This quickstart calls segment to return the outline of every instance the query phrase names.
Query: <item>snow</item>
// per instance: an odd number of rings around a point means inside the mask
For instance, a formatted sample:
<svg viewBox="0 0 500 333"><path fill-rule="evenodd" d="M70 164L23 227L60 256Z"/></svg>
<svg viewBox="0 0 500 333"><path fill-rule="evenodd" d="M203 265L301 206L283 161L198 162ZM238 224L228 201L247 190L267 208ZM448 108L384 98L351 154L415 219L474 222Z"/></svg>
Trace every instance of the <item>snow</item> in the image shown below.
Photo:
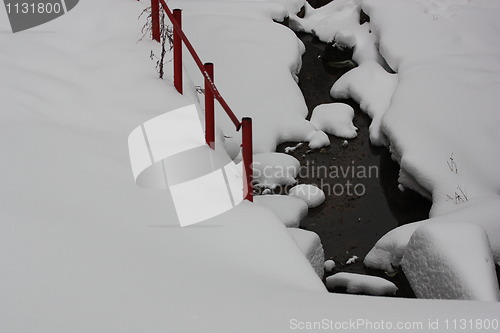
<svg viewBox="0 0 500 333"><path fill-rule="evenodd" d="M343 103L331 103L329 104L322 104L315 107L312 114L311 121L318 129L335 136L348 139L356 138L357 134L357 128L353 125L354 111L352 107Z"/></svg>
<svg viewBox="0 0 500 333"><path fill-rule="evenodd" d="M330 272L334 270L333 269L337 266L336 265L335 261L331 260L326 260L324 263L324 268L326 272Z"/></svg>
<svg viewBox="0 0 500 333"><path fill-rule="evenodd" d="M341 287L346 289L347 293L358 294L364 294L381 296L386 295L394 295L398 289L393 283L385 279L379 277L345 272L340 272L326 278L326 284L327 288L332 289Z"/></svg>
<svg viewBox="0 0 500 333"><path fill-rule="evenodd" d="M321 280L324 274L324 253L321 241L318 235L314 232L295 228L291 228L289 232L298 245L302 252L311 264L315 271L318 275Z"/></svg>
<svg viewBox="0 0 500 333"><path fill-rule="evenodd" d="M315 130L313 125L305 119L308 113L304 98L295 80L301 66L301 56L305 49L303 44L290 29L272 21L272 12L250 9L270 6L266 2L254 1L249 3L252 8L232 11L230 15L219 15L218 10L226 11L227 2L220 2L218 7L207 1L176 1L171 4L183 9L183 26L193 45L197 50L202 60L214 62L214 80L220 92L236 114L253 118L253 128L258 129L259 135L253 135L254 152L259 153L273 152L278 144L287 141L307 141ZM225 145L231 156L237 156L241 142L241 132L237 132L227 116L218 116L217 123L226 137ZM193 61L187 57L184 65L194 85L203 86L203 79ZM216 115L225 113L216 102ZM238 6L237 1L228 7ZM203 9L212 6L208 12ZM275 47L278 40L280 47ZM198 97L203 100L203 96Z"/></svg>
<svg viewBox="0 0 500 333"><path fill-rule="evenodd" d="M360 257L353 255L355 256L353 256L347 260L345 264L348 265L355 263L359 258Z"/></svg>
<svg viewBox="0 0 500 333"><path fill-rule="evenodd" d="M370 127L370 139L373 144L388 146L394 159L400 164L399 188L409 188L432 200L431 218L423 223L446 221L473 223L482 227L488 236L494 260L498 262L499 225L498 214L493 207L499 203L500 183L499 165L500 154L495 144L500 141L500 132L495 129L500 120L497 110L500 103L498 91L500 79L500 42L495 32L500 30L500 4L495 0L473 1L456 1L418 0L410 1L388 0L358 2L341 0L317 10L308 8L304 19L294 18L294 28L315 33L320 39L347 47L354 47L354 58L359 65L339 79L331 89L332 96L338 98L354 98L372 119ZM414 224L390 232L380 240L364 261L368 266L392 272L398 265L408 241L418 225ZM358 12L362 9L370 18L370 22L360 25ZM379 52L359 52L376 47ZM477 278L488 280L489 275Z"/></svg>
<svg viewBox="0 0 500 333"><path fill-rule="evenodd" d="M313 133L313 134L309 139L309 148L313 149L317 149L330 145L330 141L327 134L325 132L321 131L317 131Z"/></svg>
<svg viewBox="0 0 500 333"><path fill-rule="evenodd" d="M299 198L305 201L310 209L318 206L325 202L325 195L323 191L315 185L305 184L300 184L291 188L288 195Z"/></svg>
<svg viewBox="0 0 500 333"><path fill-rule="evenodd" d="M255 183L259 186L273 188L283 185L294 185L300 168L300 162L294 157L290 155L281 153L262 153L253 155L253 175Z"/></svg>
<svg viewBox="0 0 500 333"><path fill-rule="evenodd" d="M0 11L0 73L0 119L3 184L0 193L0 264L2 268L0 331L16 333L45 332L235 332L288 332L292 318L314 321L332 317L331 309L335 308L335 321L349 321L360 310L366 320L427 321L430 317L442 320L461 316L497 318L500 308L498 303L365 298L347 295L330 295L284 225L270 209L244 201L235 208L204 222L183 228L179 226L172 197L168 191L141 187L136 184L130 162L127 139L137 126L168 111L193 104L201 111L194 86L200 79L185 77L185 96L179 95L171 84L171 61L166 62L165 80L159 80L149 56L152 49L159 54L159 45L138 33L146 19L136 20L149 1L87 0L81 2L70 12L48 23L21 33L11 34L4 11ZM277 57L267 54L278 74L269 71L269 81L283 93L260 89L260 84L246 86L260 106L271 100L269 108L233 108L238 116L251 115L248 110L266 115L283 101L283 124L268 123L284 130L278 133L258 130L263 149L273 146L266 139L288 138L297 130L297 137L307 137L314 129L297 116L301 104L289 65L298 65L299 45L291 45L297 40L277 24L272 24L267 11L237 11L220 16L204 14L201 9L183 17L191 36L202 39L217 31L224 31L233 45L224 49L235 59L202 57L204 61L216 60L216 81L229 88L237 82L255 81L253 69L237 74L223 68L236 63L253 64L263 60L246 51L259 50L267 39ZM197 41L203 55L220 51ZM226 4L209 2L214 11L223 11ZM248 33L248 25L255 27L255 35Z"/></svg>
<svg viewBox="0 0 500 333"><path fill-rule="evenodd" d="M301 199L295 197L283 195L263 195L254 197L254 203L264 206L273 211L286 227L291 228L298 228L301 220L307 215L308 209L307 203Z"/></svg>
<svg viewBox="0 0 500 333"><path fill-rule="evenodd" d="M339 79L332 87L330 93L332 97L342 99L352 98L359 104L361 109L369 115L372 119L369 129L370 133L370 142L375 145L382 145L388 143L381 128L382 117L390 105L392 96L398 82L397 76L386 72L381 65L376 62L371 61L364 63L348 72Z"/></svg>
<svg viewBox="0 0 500 333"><path fill-rule="evenodd" d="M482 228L470 223L448 222L446 223L428 223L418 228L413 234L405 251L401 264L406 277L410 282L417 297L422 298L455 299L461 299L487 301L500 301L499 287L495 270L495 266L489 245L488 237Z"/></svg>

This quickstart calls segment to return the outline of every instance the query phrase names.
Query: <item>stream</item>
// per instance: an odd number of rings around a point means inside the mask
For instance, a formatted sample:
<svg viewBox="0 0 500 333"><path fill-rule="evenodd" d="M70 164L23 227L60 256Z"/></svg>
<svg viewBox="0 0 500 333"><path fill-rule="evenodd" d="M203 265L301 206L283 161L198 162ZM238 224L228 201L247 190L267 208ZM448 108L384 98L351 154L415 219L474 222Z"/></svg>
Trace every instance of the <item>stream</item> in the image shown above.
<svg viewBox="0 0 500 333"><path fill-rule="evenodd" d="M329 94L330 89L336 80L355 65L335 63L324 49L331 47L309 34L297 33L298 37L303 41L306 47L306 52L303 56L303 65L299 78L299 85L305 98L309 111L308 120L315 106L326 103L339 102L350 104L355 110L354 124L358 129L358 136L346 143L343 139L330 135L331 146L312 151L304 144L290 153L300 161L302 166L307 166L308 172L299 176L299 183L314 184L323 189L326 195L326 202L318 207L309 210L309 215L302 220L300 227L317 233L321 238L325 254L325 260L330 259L336 261L336 268L325 276L340 272L348 272L380 276L390 280L398 286L399 290L396 296L403 297L415 297L402 272L392 277L386 276L383 272L371 270L364 267L363 260L367 253L384 234L400 225L428 218L431 202L414 192L407 189L402 193L398 188L399 165L393 161L387 148L370 145L368 128L371 120L353 100L334 100ZM287 142L278 146L277 151L284 152L286 148L296 146L297 142ZM354 256L360 258L347 266L346 261Z"/></svg>

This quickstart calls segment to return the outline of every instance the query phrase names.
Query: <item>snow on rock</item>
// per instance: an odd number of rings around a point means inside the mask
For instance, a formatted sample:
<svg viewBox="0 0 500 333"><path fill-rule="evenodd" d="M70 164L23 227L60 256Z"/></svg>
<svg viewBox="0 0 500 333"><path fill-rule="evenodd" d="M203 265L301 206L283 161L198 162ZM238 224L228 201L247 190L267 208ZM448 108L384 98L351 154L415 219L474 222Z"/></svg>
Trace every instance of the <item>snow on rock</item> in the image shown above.
<svg viewBox="0 0 500 333"><path fill-rule="evenodd" d="M326 278L326 288L333 289L338 287L345 288L348 293L357 294L365 294L378 296L389 295L394 295L398 289L393 283L385 279L378 277L359 274L343 272L340 272Z"/></svg>
<svg viewBox="0 0 500 333"><path fill-rule="evenodd" d="M324 252L321 241L318 235L314 232L296 228L288 229L291 235L298 245L303 254L304 254L320 278L322 279L324 274Z"/></svg>
<svg viewBox="0 0 500 333"><path fill-rule="evenodd" d="M356 63L361 64L368 61L375 61L381 64L384 68L388 68L387 64L380 54L377 47L378 43L376 36L372 33L369 22L360 25L360 8L361 0L337 0L317 9L312 8L306 4L305 18L300 18L292 15L290 18L290 27L297 31L303 31L311 33L315 35L321 40L327 43L331 43L342 48L353 48L353 54L352 58Z"/></svg>
<svg viewBox="0 0 500 333"><path fill-rule="evenodd" d="M385 271L387 274L392 275L397 271L404 253L406 247L414 231L420 226L425 223L421 221L422 222L417 222L406 224L390 231L381 238L364 258L364 265L369 268L377 269Z"/></svg>
<svg viewBox="0 0 500 333"><path fill-rule="evenodd" d="M394 273L399 266L407 245L413 233L420 227L426 224L435 223L472 223L481 226L486 232L495 263L500 263L500 201L495 197L490 198L483 198L470 201L459 206L457 210L448 214L404 225L390 231L380 239L366 256L363 263L369 268L380 269L385 271L390 274Z"/></svg>
<svg viewBox="0 0 500 333"><path fill-rule="evenodd" d="M292 185L296 183L295 179L298 174L300 166L300 162L294 157L290 155L281 153L260 153L258 154L254 154L253 159L253 174L254 180L258 186L274 188L281 185Z"/></svg>
<svg viewBox="0 0 500 333"><path fill-rule="evenodd" d="M487 235L481 227L468 223L447 222L445 223L428 223L418 228L413 234L406 249L401 263L403 270L417 297L422 298L457 299L487 301L499 301L499 287L496 275L495 268Z"/></svg>
<svg viewBox="0 0 500 333"><path fill-rule="evenodd" d="M315 107L312 114L311 121L317 128L329 134L339 137L349 139L355 138L357 135L357 128L353 125L354 111L350 105L342 103L332 103L328 104L322 104Z"/></svg>
<svg viewBox="0 0 500 333"><path fill-rule="evenodd" d="M297 197L303 200L307 203L309 208L313 208L318 206L322 204L325 200L325 195L323 191L315 185L305 184L299 184L290 189L289 194L291 196Z"/></svg>
<svg viewBox="0 0 500 333"><path fill-rule="evenodd" d="M369 115L372 119L369 129L371 143L377 145L383 145L388 143L381 128L382 117L389 107L391 102L391 98L398 82L397 75L389 73L381 67L378 63L372 61L366 62L346 73L332 86L330 93L332 97L343 99L352 98L360 104L360 108Z"/></svg>
<svg viewBox="0 0 500 333"><path fill-rule="evenodd" d="M308 209L307 203L302 199L290 196L282 195L263 195L254 197L254 203L265 206L274 212L279 219L284 223L286 227L293 228L299 227L301 220L307 215Z"/></svg>
<svg viewBox="0 0 500 333"><path fill-rule="evenodd" d="M326 260L324 263L324 268L326 272L330 272L334 270L333 269L337 266L336 265L335 261L331 260Z"/></svg>
<svg viewBox="0 0 500 333"><path fill-rule="evenodd" d="M309 139L309 148L313 149L317 149L330 145L330 141L328 136L325 132L321 131L315 131L311 136Z"/></svg>
<svg viewBox="0 0 500 333"><path fill-rule="evenodd" d="M337 32L351 28L355 28L359 26L359 16L360 10L359 5L362 0L336 0L322 7L315 9L306 3L305 8L305 15L302 19L295 16L290 16L290 27L295 30L311 33L315 35L321 40L325 42L332 42Z"/></svg>

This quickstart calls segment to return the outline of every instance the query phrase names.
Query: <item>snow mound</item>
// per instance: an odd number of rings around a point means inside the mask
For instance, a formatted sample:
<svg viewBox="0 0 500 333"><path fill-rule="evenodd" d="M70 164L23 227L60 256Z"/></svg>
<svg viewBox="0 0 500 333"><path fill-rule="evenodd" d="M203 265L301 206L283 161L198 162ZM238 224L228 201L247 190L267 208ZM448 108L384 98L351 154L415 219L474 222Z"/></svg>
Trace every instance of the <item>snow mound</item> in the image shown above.
<svg viewBox="0 0 500 333"><path fill-rule="evenodd" d="M330 272L334 270L333 269L337 266L336 265L335 261L331 260L326 260L324 264L324 268L326 272Z"/></svg>
<svg viewBox="0 0 500 333"><path fill-rule="evenodd" d="M315 185L305 184L299 184L290 189L289 194L291 196L297 197L303 200L307 203L309 208L313 208L318 206L322 204L325 200L325 195L323 191Z"/></svg>
<svg viewBox="0 0 500 333"><path fill-rule="evenodd" d="M312 114L311 121L317 128L329 134L339 137L349 139L355 138L357 135L357 128L353 125L354 111L350 105L342 103L332 103L328 104L322 104L315 107Z"/></svg>
<svg viewBox="0 0 500 333"><path fill-rule="evenodd" d="M296 242L302 252L311 264L314 269L318 275L322 280L324 271L323 264L324 266L324 253L321 241L318 235L314 232L296 228L288 229L291 235Z"/></svg>
<svg viewBox="0 0 500 333"><path fill-rule="evenodd" d="M347 293L358 294L365 294L378 296L387 295L394 295L398 289L393 283L385 279L378 277L345 272L341 272L326 278L326 284L327 288L332 289L339 287L346 288Z"/></svg>
<svg viewBox="0 0 500 333"><path fill-rule="evenodd" d="M263 195L254 197L254 203L267 207L274 212L279 219L283 222L286 227L293 228L299 227L301 220L307 215L308 209L307 203L303 200L295 197L283 195Z"/></svg>
<svg viewBox="0 0 500 333"><path fill-rule="evenodd" d="M348 72L339 79L332 87L330 93L333 98L346 99L351 98L360 104L360 108L369 115L373 119L369 128L371 143L377 145L383 145L388 143L381 129L382 117L389 107L391 102L391 99L397 84L397 75L389 73L383 69L381 65L373 61L364 63Z"/></svg>
<svg viewBox="0 0 500 333"><path fill-rule="evenodd" d="M499 301L499 288L492 256L487 235L481 227L468 223L447 222L449 223L431 223L423 225L414 232L405 251L401 264L404 272L418 298L458 299L488 301Z"/></svg>
<svg viewBox="0 0 500 333"><path fill-rule="evenodd" d="M313 149L317 149L330 145L330 141L328 136L325 132L321 131L315 131L309 139L309 148Z"/></svg>
<svg viewBox="0 0 500 333"><path fill-rule="evenodd" d="M258 186L274 188L283 185L292 185L296 183L295 179L299 171L300 163L296 158L290 155L281 153L262 153L253 155L253 174L254 180Z"/></svg>

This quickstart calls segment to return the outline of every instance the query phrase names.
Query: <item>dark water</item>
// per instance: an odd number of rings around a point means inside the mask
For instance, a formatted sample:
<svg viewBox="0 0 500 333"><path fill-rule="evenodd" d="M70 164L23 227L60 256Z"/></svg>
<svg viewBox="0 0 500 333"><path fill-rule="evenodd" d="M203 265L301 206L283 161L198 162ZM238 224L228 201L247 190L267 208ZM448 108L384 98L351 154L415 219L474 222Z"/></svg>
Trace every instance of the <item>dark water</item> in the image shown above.
<svg viewBox="0 0 500 333"><path fill-rule="evenodd" d="M338 67L325 51L327 45L308 34L297 34L306 46L302 70L299 76L300 81L299 85L304 95L310 115L315 106L326 103L339 102L350 104L355 110L354 124L358 129L358 137L349 141L345 146L342 139L330 135L331 145L320 150L310 151L305 144L292 153L308 169L299 176L299 183L315 184L323 189L327 195L326 202L322 205L309 211L308 215L301 223L301 228L316 232L321 238L325 252L325 258L334 260L337 266L332 274L341 271L383 276L395 282L399 288L398 296L407 297L415 297L401 271L393 278L386 277L383 272L367 271L362 262L365 256L381 236L400 225L428 218L431 203L414 192L408 190L401 192L398 188L398 177L399 167L391 158L388 149L372 146L369 141L368 127L371 119L359 110L359 106L351 100L336 100L330 97L329 91L335 81L353 66ZM297 143L285 143L278 146L277 152L282 152L288 147ZM354 255L359 256L358 261L350 265L344 263Z"/></svg>

